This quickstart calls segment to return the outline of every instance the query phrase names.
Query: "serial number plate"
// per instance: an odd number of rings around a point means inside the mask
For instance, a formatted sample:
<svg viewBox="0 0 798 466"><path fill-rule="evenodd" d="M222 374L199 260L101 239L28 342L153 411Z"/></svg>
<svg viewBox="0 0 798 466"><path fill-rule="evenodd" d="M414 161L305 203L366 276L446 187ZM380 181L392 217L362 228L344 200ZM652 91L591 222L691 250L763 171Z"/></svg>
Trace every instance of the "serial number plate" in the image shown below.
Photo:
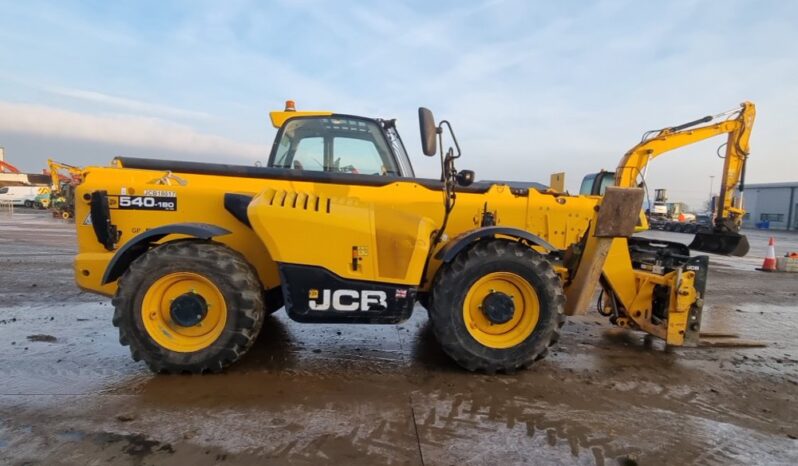
<svg viewBox="0 0 798 466"><path fill-rule="evenodd" d="M120 195L118 199L118 209L139 210L151 210L174 211L177 209L177 197L149 196L130 196Z"/></svg>

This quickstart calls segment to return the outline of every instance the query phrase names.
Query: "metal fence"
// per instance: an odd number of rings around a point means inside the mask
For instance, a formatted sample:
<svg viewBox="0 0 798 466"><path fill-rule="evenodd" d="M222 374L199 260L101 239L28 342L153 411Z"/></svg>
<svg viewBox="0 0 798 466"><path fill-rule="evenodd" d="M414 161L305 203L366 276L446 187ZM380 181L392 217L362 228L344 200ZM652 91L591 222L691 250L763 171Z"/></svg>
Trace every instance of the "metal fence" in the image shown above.
<svg viewBox="0 0 798 466"><path fill-rule="evenodd" d="M7 200L0 200L0 213L4 213L9 216L13 216L14 210L14 206L13 201Z"/></svg>

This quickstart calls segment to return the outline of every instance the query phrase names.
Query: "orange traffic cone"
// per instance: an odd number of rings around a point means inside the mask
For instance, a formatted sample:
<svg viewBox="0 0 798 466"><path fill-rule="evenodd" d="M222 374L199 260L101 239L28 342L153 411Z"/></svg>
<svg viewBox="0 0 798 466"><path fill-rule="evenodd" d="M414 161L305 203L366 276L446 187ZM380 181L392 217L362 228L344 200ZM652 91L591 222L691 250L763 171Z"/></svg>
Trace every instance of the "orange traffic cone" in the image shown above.
<svg viewBox="0 0 798 466"><path fill-rule="evenodd" d="M768 251L763 263L762 267L758 270L771 272L776 271L776 266L775 243L775 239L771 236L769 240Z"/></svg>

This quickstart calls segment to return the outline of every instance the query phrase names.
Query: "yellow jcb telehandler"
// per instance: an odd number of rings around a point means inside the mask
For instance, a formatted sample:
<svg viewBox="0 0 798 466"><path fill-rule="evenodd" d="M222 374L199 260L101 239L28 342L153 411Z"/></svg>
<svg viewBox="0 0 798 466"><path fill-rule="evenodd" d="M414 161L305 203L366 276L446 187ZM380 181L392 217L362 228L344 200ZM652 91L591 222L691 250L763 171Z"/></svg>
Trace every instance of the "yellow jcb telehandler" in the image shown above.
<svg viewBox="0 0 798 466"><path fill-rule="evenodd" d="M253 345L267 314L285 307L288 317L299 322L394 324L409 318L417 302L427 309L435 335L446 353L465 369L489 372L518 370L545 356L548 348L557 341L566 316L585 312L599 285L603 291L599 308L615 325L642 330L673 345L694 345L698 342L708 257L692 257L685 245L630 237L639 224L643 194L634 177L649 159L631 150L613 177L593 175L588 195L571 195L533 183L474 182L474 172L454 168L461 151L448 121L436 124L429 109L418 109L423 153L441 157L441 179L416 178L394 120L366 118L323 111L297 112L290 101L285 111L271 112L271 121L278 130L266 168L258 167L119 157L108 167L86 167L76 195L76 224L79 248L75 263L76 282L82 289L113 297L115 325L135 360L144 360L154 372L217 372L236 361ZM753 118L753 104L744 104L733 120L746 125L729 133L730 145L747 155L747 141ZM717 225L736 225L742 207L729 208L725 202ZM693 131L677 127L661 131L654 141L671 141ZM444 151L444 135L454 146Z"/></svg>

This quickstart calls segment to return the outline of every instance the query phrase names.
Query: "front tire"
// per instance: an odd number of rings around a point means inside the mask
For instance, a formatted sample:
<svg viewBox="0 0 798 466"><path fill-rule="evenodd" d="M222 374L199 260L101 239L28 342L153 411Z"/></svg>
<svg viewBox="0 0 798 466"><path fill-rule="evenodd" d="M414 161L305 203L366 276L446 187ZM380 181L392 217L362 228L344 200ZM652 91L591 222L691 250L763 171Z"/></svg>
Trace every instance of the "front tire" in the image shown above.
<svg viewBox="0 0 798 466"><path fill-rule="evenodd" d="M237 252L217 243L193 240L183 240L168 243L152 249L135 260L120 280L117 293L113 300L115 308L113 322L119 329L120 344L129 345L133 360L143 360L154 373L191 373L218 372L240 359L253 344L261 328L265 314L261 284L251 265Z"/></svg>
<svg viewBox="0 0 798 466"><path fill-rule="evenodd" d="M481 240L440 269L433 286L430 315L433 330L444 351L461 366L471 371L493 372L502 371L509 372L525 367L546 355L549 347L558 341L560 329L564 322L564 295L562 285L549 262L541 255L525 245L507 240Z"/></svg>

